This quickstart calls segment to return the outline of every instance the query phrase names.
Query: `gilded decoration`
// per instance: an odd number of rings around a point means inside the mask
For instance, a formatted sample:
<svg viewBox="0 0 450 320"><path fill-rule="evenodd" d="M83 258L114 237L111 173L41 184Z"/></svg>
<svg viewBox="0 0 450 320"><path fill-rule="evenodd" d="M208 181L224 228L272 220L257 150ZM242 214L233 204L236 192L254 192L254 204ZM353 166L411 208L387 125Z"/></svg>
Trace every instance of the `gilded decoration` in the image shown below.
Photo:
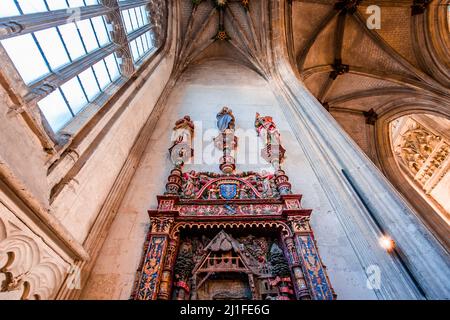
<svg viewBox="0 0 450 320"><path fill-rule="evenodd" d="M236 150L235 117L229 107L223 107L217 115L217 127L221 133L215 138L216 145L223 153L219 162L221 173L183 170L184 160L174 161L174 167L167 180L165 194L158 196L158 207L149 211L150 227L132 298L143 299L207 300L216 299L259 300L332 299L336 298L320 259L309 223L311 210L302 208L300 195L292 192L288 176L281 167L285 150L281 146L280 134L271 116L257 116L257 130L259 135L265 135L265 144L262 152L267 152L267 147L276 145L284 152L270 155L275 172L236 172L233 154ZM191 119L187 116L175 123L173 145L190 141L194 128L190 125Z"/></svg>

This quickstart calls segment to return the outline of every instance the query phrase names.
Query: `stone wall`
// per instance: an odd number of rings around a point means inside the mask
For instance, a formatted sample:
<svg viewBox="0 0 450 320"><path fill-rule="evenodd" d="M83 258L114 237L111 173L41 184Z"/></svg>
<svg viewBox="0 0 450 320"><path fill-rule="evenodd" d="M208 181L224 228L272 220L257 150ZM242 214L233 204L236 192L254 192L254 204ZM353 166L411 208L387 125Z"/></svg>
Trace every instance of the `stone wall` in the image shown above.
<svg viewBox="0 0 450 320"><path fill-rule="evenodd" d="M375 140L373 134L373 126L366 124L366 118L361 111L358 113L345 111L331 110L330 112L332 115L345 131L358 145L371 160L376 164L376 151L374 147Z"/></svg>
<svg viewBox="0 0 450 320"><path fill-rule="evenodd" d="M203 144L206 150L211 143L212 136L207 134L207 130L215 127L215 116L222 106L227 105L232 109L235 116L237 133L246 132L256 135L253 125L256 112L273 116L282 134L282 140L287 150L284 168L292 183L294 192L303 194L303 207L313 209L312 222L321 256L328 270L331 282L339 299L372 299L376 298L372 290L367 288L365 271L360 264L322 189L289 126L278 103L265 80L252 71L231 61L219 60L212 60L190 67L176 84L165 106L165 111L160 118L142 159L111 228L97 261L81 297L85 299L128 299L131 292L136 270L142 254L142 249L149 223L147 210L156 207L156 195L164 193L165 182L172 165L168 157L168 150L173 125L175 121L185 115L189 115L196 124L196 141L194 146L196 157L203 151L198 147L199 136L204 138ZM253 164L237 162L237 170L255 170L268 169L264 162ZM186 165L185 170L189 169L218 171L218 164L197 164ZM260 152L255 148L246 148L248 159L252 159L252 153ZM242 153L243 145L237 151Z"/></svg>

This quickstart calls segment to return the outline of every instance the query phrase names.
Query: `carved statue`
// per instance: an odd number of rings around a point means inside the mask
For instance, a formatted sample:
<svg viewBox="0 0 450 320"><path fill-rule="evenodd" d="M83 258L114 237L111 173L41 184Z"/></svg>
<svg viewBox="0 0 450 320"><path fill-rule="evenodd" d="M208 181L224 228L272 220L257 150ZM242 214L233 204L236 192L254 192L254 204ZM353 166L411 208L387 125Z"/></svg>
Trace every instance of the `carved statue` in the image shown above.
<svg viewBox="0 0 450 320"><path fill-rule="evenodd" d="M182 166L186 160L187 160L191 157L193 153L192 146L192 140L194 132L194 124L191 120L189 116L185 116L177 121L176 121L171 139L172 145L169 149L170 156L174 164L178 167Z"/></svg>
<svg viewBox="0 0 450 320"><path fill-rule="evenodd" d="M258 136L261 136L265 130L266 138L266 144L275 145L281 145L280 133L275 124L272 117L270 116L262 116L258 113L256 113L255 122L255 126Z"/></svg>
<svg viewBox="0 0 450 320"><path fill-rule="evenodd" d="M276 170L280 170L280 165L284 158L285 150L281 144L281 137L280 133L275 124L271 116L262 116L258 113L256 113L255 120L255 127L258 136L262 136L264 140L264 147L261 152L262 157L273 165Z"/></svg>
<svg viewBox="0 0 450 320"><path fill-rule="evenodd" d="M224 106L221 111L217 114L216 119L217 117L217 126L220 131L223 132L227 129L235 130L235 118L233 114L231 109L225 106Z"/></svg>
<svg viewBox="0 0 450 320"><path fill-rule="evenodd" d="M279 294L276 300L289 300L291 295L293 294L291 278L290 277L290 269L287 262L282 250L275 242L271 246L268 259L271 265L272 275L276 277L271 284L277 286L279 290Z"/></svg>
<svg viewBox="0 0 450 320"><path fill-rule="evenodd" d="M189 290L189 282L194 265L193 252L192 244L189 240L181 244L174 268L174 277L175 283L174 298L178 300L184 300L188 298Z"/></svg>
<svg viewBox="0 0 450 320"><path fill-rule="evenodd" d="M177 143L185 142L190 143L194 132L194 124L191 120L190 116L185 115L182 119L177 120L173 129L173 135L172 142Z"/></svg>
<svg viewBox="0 0 450 320"><path fill-rule="evenodd" d="M273 194L273 188L272 183L274 175L263 170L262 173L262 192L263 196L267 197L271 197Z"/></svg>
<svg viewBox="0 0 450 320"><path fill-rule="evenodd" d="M194 196L197 189L198 173L197 173L193 170L190 171L183 174L184 183L183 186L183 196L189 198Z"/></svg>

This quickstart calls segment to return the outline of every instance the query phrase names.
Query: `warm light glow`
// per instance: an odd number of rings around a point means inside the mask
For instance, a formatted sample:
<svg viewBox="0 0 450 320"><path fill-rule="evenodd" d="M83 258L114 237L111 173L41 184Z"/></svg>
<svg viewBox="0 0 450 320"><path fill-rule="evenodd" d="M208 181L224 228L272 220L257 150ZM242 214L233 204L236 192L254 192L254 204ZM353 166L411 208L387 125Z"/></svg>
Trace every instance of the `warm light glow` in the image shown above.
<svg viewBox="0 0 450 320"><path fill-rule="evenodd" d="M388 236L382 236L379 241L381 246L382 247L387 251L392 251L395 247L395 243L393 239L392 239Z"/></svg>

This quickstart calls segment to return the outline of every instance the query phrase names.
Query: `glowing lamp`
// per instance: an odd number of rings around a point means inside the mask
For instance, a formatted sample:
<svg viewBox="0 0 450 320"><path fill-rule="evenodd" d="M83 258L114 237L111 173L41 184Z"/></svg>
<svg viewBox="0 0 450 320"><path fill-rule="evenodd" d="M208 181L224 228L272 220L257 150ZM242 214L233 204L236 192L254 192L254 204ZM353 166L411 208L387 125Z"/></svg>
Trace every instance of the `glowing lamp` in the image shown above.
<svg viewBox="0 0 450 320"><path fill-rule="evenodd" d="M395 243L393 239L392 239L388 236L382 236L379 241L380 244L382 248L389 252L393 250L395 247Z"/></svg>

